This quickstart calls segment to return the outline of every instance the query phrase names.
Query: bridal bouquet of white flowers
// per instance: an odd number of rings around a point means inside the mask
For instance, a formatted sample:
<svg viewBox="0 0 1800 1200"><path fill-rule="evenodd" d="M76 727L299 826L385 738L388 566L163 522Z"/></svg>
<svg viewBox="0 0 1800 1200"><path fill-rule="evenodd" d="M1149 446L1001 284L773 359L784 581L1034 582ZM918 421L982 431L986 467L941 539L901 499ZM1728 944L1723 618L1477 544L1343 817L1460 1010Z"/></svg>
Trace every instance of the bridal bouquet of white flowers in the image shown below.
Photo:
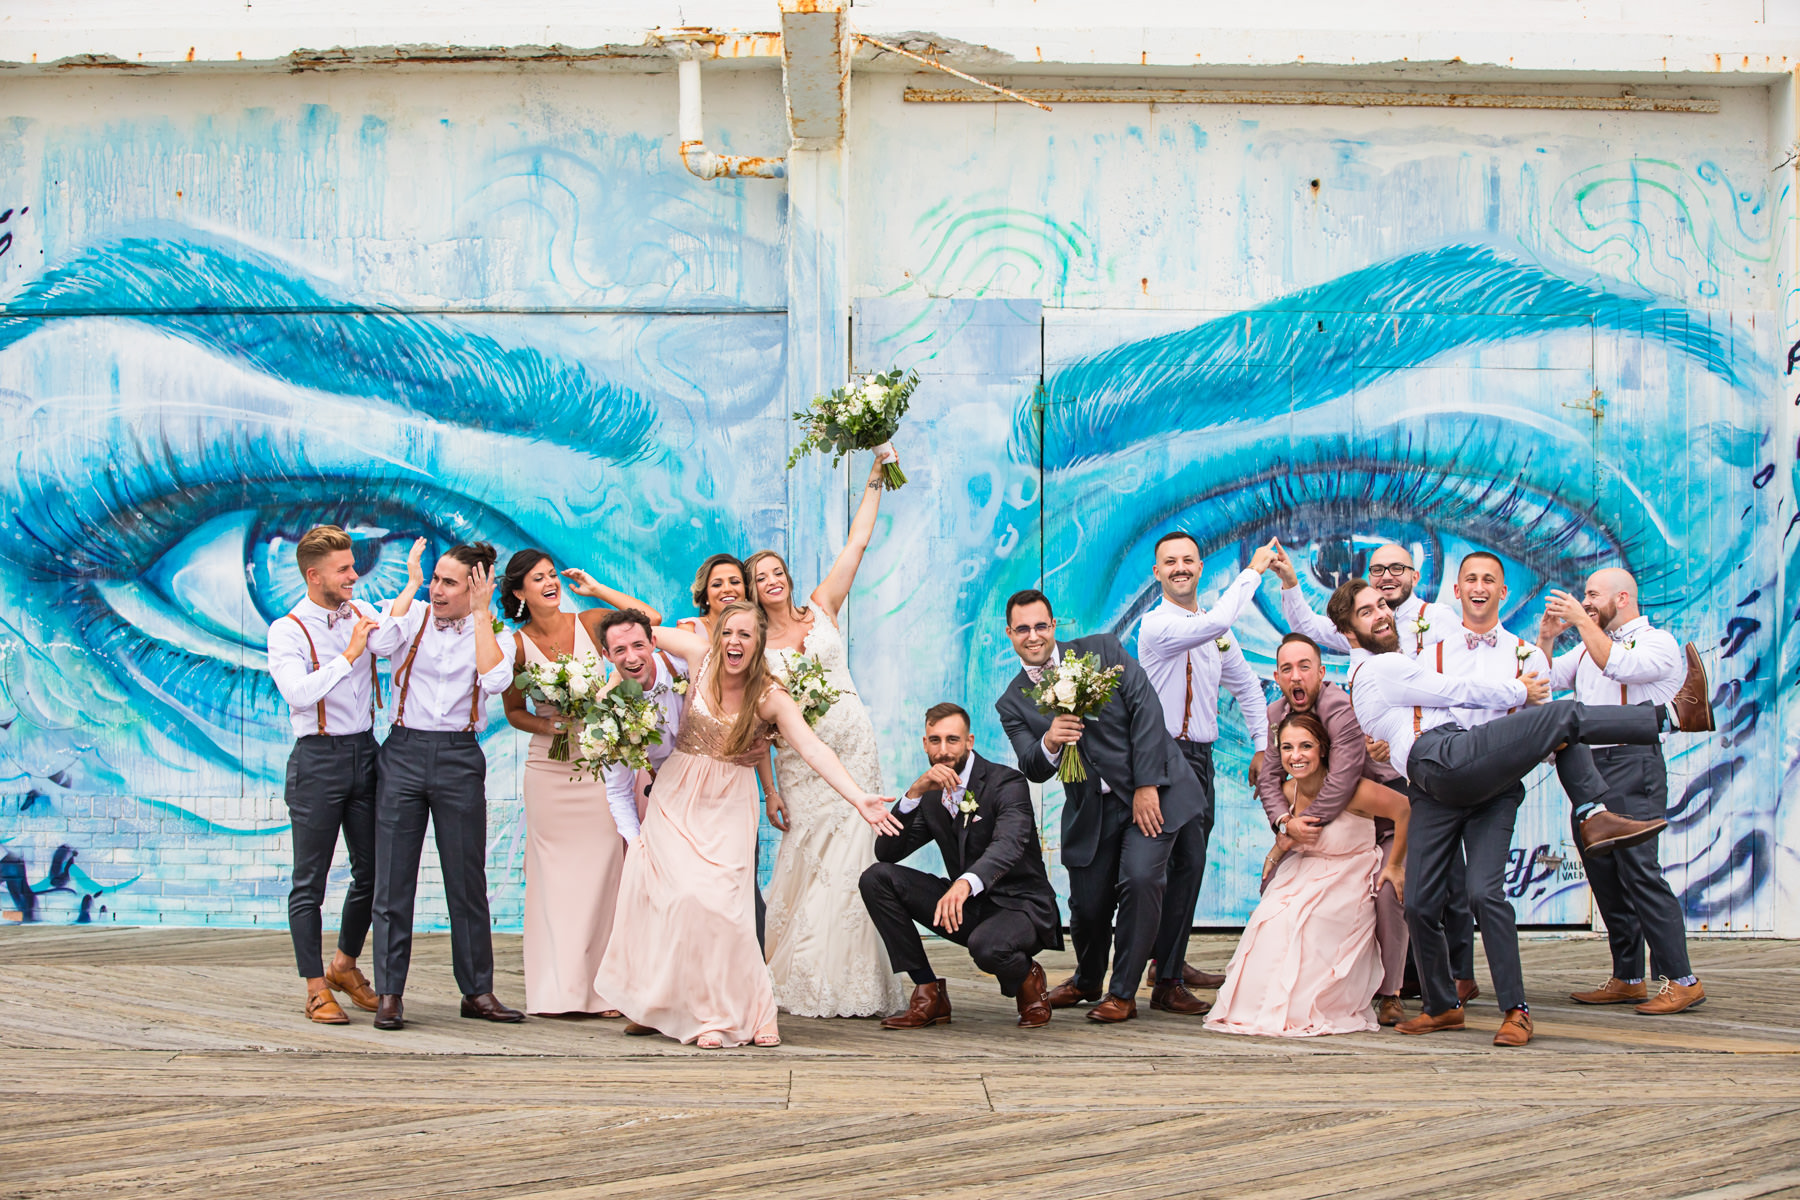
<svg viewBox="0 0 1800 1200"><path fill-rule="evenodd" d="M1085 719L1098 713L1112 698L1123 673L1123 665L1102 669L1097 654L1063 655L1059 662L1045 666L1040 682L1028 692L1040 712L1049 715L1071 715ZM1057 777L1063 782L1086 781L1088 774L1077 743L1070 743L1063 748Z"/></svg>
<svg viewBox="0 0 1800 1200"><path fill-rule="evenodd" d="M891 442L919 379L916 373L895 371L859 377L827 394L815 397L806 411L793 414L805 432L786 464L791 470L805 454L831 449L834 466L853 450L873 450L883 457L884 486L892 491L908 482Z"/></svg>
<svg viewBox="0 0 1800 1200"><path fill-rule="evenodd" d="M564 719L564 728L553 735L547 756L553 761L571 761L570 731L585 720L596 696L604 690L604 668L593 660L562 655L553 663L529 663L514 679L514 686L538 707L556 709Z"/></svg>
<svg viewBox="0 0 1800 1200"><path fill-rule="evenodd" d="M589 706L578 728L576 740L580 753L575 765L576 771L589 770L596 778L608 767L621 763L635 771L649 769L648 748L662 743L662 708L636 680L620 677L614 685L602 690Z"/></svg>
<svg viewBox="0 0 1800 1200"><path fill-rule="evenodd" d="M783 684L801 711L809 727L815 727L842 695L841 691L830 684L821 661L816 656L794 654L783 656L785 662L781 676Z"/></svg>

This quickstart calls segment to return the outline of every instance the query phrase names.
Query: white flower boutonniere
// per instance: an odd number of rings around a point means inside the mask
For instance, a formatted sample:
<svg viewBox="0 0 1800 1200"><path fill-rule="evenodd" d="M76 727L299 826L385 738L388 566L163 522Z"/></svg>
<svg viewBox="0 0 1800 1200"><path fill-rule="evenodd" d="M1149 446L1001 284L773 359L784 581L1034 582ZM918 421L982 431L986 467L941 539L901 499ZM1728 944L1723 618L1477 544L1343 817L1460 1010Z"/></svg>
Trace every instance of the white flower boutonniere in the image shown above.
<svg viewBox="0 0 1800 1200"><path fill-rule="evenodd" d="M1232 646L1229 636L1221 636L1215 640L1215 649L1221 653L1227 653L1231 650Z"/></svg>
<svg viewBox="0 0 1800 1200"><path fill-rule="evenodd" d="M1536 648L1535 646L1522 641L1515 647L1515 653L1517 658L1520 662L1524 662L1530 659Z"/></svg>
<svg viewBox="0 0 1800 1200"><path fill-rule="evenodd" d="M979 803L978 798L971 793L965 790L957 805L958 811L966 817L976 813Z"/></svg>
<svg viewBox="0 0 1800 1200"><path fill-rule="evenodd" d="M1429 631L1431 625L1422 616L1406 623L1405 629L1409 632L1415 634L1421 635Z"/></svg>

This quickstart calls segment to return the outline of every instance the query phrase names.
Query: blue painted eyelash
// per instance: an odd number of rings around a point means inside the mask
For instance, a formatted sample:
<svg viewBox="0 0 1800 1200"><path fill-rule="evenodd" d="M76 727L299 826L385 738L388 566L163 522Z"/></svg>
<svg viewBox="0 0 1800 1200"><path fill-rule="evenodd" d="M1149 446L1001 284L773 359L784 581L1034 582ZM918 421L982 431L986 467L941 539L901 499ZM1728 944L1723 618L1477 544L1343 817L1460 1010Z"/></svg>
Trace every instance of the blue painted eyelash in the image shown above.
<svg viewBox="0 0 1800 1200"><path fill-rule="evenodd" d="M1041 444L1044 466L1054 469L1078 465L1098 446L1117 448L1160 437L1314 407L1345 395L1355 385L1415 367L1452 350L1529 334L1598 326L1658 341L1738 388L1763 367L1750 352L1688 311L1577 284L1505 257L1486 246L1453 245L1376 264L1252 310L1218 318L1174 334L1136 341L1069 364L1046 380ZM1015 418L1009 453L1018 462L1037 463L1040 451L1038 415L1023 405Z"/></svg>
<svg viewBox="0 0 1800 1200"><path fill-rule="evenodd" d="M39 328L45 318L112 316L137 320L299 387L386 401L431 417L476 428L549 440L623 463L651 455L656 406L633 390L592 376L585 368L524 347L512 348L449 322L344 303L325 294L284 264L242 243L207 239L196 231L181 228L166 236L132 237L91 248L30 282L0 312L0 351Z"/></svg>

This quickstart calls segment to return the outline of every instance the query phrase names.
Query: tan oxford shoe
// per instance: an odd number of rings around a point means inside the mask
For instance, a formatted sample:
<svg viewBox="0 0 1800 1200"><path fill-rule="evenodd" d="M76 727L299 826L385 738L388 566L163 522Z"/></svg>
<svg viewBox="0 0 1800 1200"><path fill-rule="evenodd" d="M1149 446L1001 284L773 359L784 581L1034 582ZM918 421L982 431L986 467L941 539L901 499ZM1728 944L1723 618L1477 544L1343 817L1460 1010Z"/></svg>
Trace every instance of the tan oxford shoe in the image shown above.
<svg viewBox="0 0 1800 1200"><path fill-rule="evenodd" d="M1634 983L1627 983L1610 976L1600 987L1587 991L1569 993L1572 1001L1587 1005L1600 1005L1643 1002L1647 997L1647 987L1642 979Z"/></svg>
<svg viewBox="0 0 1800 1200"><path fill-rule="evenodd" d="M327 967L323 977L328 987L346 994L358 1008L372 1012L376 1011L378 1004L377 994L360 968L353 966L345 973L337 973L333 967Z"/></svg>
<svg viewBox="0 0 1800 1200"><path fill-rule="evenodd" d="M1654 998L1636 1006L1636 1012L1648 1015L1670 1015L1682 1012L1703 1003L1706 997L1702 986L1697 979L1693 985L1681 985L1665 979L1662 987Z"/></svg>

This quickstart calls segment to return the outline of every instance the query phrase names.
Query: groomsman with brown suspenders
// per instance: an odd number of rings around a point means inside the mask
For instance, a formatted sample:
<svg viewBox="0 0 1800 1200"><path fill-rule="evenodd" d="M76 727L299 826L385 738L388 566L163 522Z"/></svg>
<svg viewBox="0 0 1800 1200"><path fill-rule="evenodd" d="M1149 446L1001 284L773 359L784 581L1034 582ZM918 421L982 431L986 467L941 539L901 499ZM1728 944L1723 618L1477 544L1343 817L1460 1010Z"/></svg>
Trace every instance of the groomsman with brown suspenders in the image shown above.
<svg viewBox="0 0 1800 1200"><path fill-rule="evenodd" d="M512 663L497 641L491 611L496 553L490 544L454 546L436 562L430 584L430 605L404 608L411 593L394 606L408 649L393 676L395 702L392 729L380 752L374 912L376 1028L395 1031L404 1027L402 999L410 961L417 880L428 818L434 831L451 925L453 969L462 997L461 1016L505 1022L523 1021L524 1014L502 1004L493 994L493 956L486 873L486 760L478 739L486 724L487 701L512 681Z"/></svg>
<svg viewBox="0 0 1800 1200"><path fill-rule="evenodd" d="M371 606L352 599L358 576L351 537L335 525L311 528L296 544L296 562L308 593L270 627L266 640L271 677L289 708L296 741L287 764L284 799L290 815L293 861L288 920L299 973L308 983L306 1014L314 1023L349 1025L331 990L344 991L362 1009L374 1011L377 998L356 963L369 930L375 879L375 817L378 746L373 731L373 712L381 702L376 658L391 655L401 643L398 627ZM340 919L337 946L329 967L323 965L321 908L340 831L349 856L352 878ZM420 540L410 561L412 589L418 587Z"/></svg>
<svg viewBox="0 0 1800 1200"><path fill-rule="evenodd" d="M1637 582L1628 572L1614 567L1595 572L1587 581L1583 600L1553 591L1540 630L1539 645L1547 654L1560 632L1573 627L1583 644L1554 659L1549 679L1554 689L1572 688L1578 701L1591 704L1669 704L1684 731L1708 731L1714 727L1705 677L1695 652L1686 660L1672 635L1653 627L1639 611ZM1706 993L1688 963L1683 908L1663 875L1655 839L1602 856L1581 855L1595 904L1605 921L1613 959L1612 976L1595 990L1573 993L1570 998L1585 1004L1635 1003L1638 1013L1665 1016L1702 1004ZM1667 817L1667 768L1660 745L1595 746L1594 761L1615 797L1611 805L1630 817L1653 820ZM1656 997L1649 996L1643 969L1647 943L1653 972L1667 981Z"/></svg>

